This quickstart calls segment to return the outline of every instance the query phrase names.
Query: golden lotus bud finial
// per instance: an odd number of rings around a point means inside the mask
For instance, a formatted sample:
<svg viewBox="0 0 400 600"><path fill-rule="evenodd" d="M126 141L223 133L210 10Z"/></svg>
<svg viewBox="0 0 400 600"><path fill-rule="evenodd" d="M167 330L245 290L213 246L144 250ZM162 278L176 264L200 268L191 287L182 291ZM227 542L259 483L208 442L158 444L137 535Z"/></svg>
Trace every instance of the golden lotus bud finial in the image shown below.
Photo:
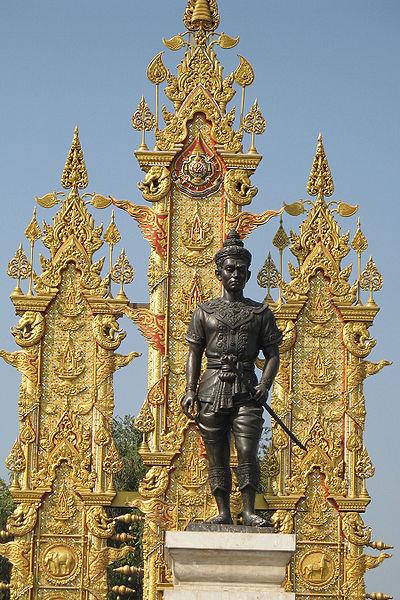
<svg viewBox="0 0 400 600"><path fill-rule="evenodd" d="M358 294L358 298L357 303L361 305L361 256L364 251L368 249L368 242L361 228L360 219L358 219L357 229L352 241L351 244L352 249L357 253L358 263L358 277L357 282Z"/></svg>
<svg viewBox="0 0 400 600"><path fill-rule="evenodd" d="M62 175L61 182L62 186L66 189L72 188L74 190L86 188L88 184L88 177L82 149L79 138L79 131L77 126L75 126L73 140L71 146Z"/></svg>
<svg viewBox="0 0 400 600"><path fill-rule="evenodd" d="M188 0L187 8L186 8L183 19L185 25L189 31L199 31L197 30L212 31L218 27L220 20L218 6L216 0Z"/></svg>
<svg viewBox="0 0 400 600"><path fill-rule="evenodd" d="M322 200L324 196L331 196L334 191L334 184L323 144L322 134L320 132L318 138L316 151L307 186L307 192L312 196L317 196L317 200Z"/></svg>
<svg viewBox="0 0 400 600"><path fill-rule="evenodd" d="M105 242L109 245L109 297L112 297L111 290L111 276L113 268L113 249L116 244L121 240L121 236L119 231L115 222L114 210L112 210L111 220L105 232L104 237Z"/></svg>

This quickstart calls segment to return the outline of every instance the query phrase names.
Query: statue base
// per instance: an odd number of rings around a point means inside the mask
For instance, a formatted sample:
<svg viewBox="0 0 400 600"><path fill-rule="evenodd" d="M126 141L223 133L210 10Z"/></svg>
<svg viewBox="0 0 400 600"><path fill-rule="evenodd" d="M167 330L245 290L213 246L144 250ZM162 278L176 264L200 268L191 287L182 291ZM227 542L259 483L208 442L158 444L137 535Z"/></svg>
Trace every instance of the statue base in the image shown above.
<svg viewBox="0 0 400 600"><path fill-rule="evenodd" d="M270 529L220 525L192 524L190 530L182 532L171 531L166 533L166 557L173 574L174 589L164 590L164 600L239 600L294 600L294 594L285 592L282 586L286 572L286 568L295 550L295 535L271 533Z"/></svg>

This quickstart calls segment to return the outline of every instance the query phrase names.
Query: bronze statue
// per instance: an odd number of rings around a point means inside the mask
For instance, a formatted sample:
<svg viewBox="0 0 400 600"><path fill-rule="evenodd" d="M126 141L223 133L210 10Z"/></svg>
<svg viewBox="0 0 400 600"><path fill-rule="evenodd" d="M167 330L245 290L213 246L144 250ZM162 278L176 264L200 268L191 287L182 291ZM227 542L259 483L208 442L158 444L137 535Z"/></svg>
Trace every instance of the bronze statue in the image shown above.
<svg viewBox="0 0 400 600"><path fill-rule="evenodd" d="M263 404L266 400L279 366L279 352L278 345L282 337L271 311L267 306L244 297L243 290L250 277L251 254L244 245L236 231L231 230L222 248L215 256L216 274L223 287L222 297L200 304L193 313L186 337L190 345L186 371L187 385L185 397L182 401L182 409L189 418L196 420L206 448L209 465L209 483L220 513L211 522L217 524L232 524L230 508L231 476L230 463L230 434L233 433L238 457L237 479L242 496L244 525L262 527L269 524L255 512L255 497L259 482L258 448L263 426ZM265 357L265 365L259 384L255 374L255 361L261 349ZM207 359L207 367L199 382L202 357L205 351ZM192 414L197 408L197 416Z"/></svg>

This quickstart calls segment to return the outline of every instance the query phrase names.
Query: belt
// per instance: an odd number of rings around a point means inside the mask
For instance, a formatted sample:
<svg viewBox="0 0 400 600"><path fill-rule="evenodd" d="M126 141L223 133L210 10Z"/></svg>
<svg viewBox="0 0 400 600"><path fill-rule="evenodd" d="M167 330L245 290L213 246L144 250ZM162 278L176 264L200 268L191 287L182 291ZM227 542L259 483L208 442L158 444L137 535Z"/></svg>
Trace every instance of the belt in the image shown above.
<svg viewBox="0 0 400 600"><path fill-rule="evenodd" d="M217 359L207 359L207 369L214 369L219 371L218 376L218 381L215 389L212 408L213 412L232 408L234 397L238 395L243 395L242 382L244 372L254 372L254 361L240 361L237 356L230 354L226 354Z"/></svg>

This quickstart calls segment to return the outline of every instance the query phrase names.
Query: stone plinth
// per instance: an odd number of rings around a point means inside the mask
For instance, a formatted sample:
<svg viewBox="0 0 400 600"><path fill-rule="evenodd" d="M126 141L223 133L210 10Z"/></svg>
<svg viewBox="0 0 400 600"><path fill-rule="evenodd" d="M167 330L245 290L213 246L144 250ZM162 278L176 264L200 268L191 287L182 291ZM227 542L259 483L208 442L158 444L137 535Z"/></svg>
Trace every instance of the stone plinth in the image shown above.
<svg viewBox="0 0 400 600"><path fill-rule="evenodd" d="M237 528L233 531L226 527L218 531L200 531L166 532L166 556L174 577L174 588L165 590L164 600L294 600L294 594L285 592L282 587L286 572L286 568L295 550L295 535L271 533L262 529L244 528Z"/></svg>

